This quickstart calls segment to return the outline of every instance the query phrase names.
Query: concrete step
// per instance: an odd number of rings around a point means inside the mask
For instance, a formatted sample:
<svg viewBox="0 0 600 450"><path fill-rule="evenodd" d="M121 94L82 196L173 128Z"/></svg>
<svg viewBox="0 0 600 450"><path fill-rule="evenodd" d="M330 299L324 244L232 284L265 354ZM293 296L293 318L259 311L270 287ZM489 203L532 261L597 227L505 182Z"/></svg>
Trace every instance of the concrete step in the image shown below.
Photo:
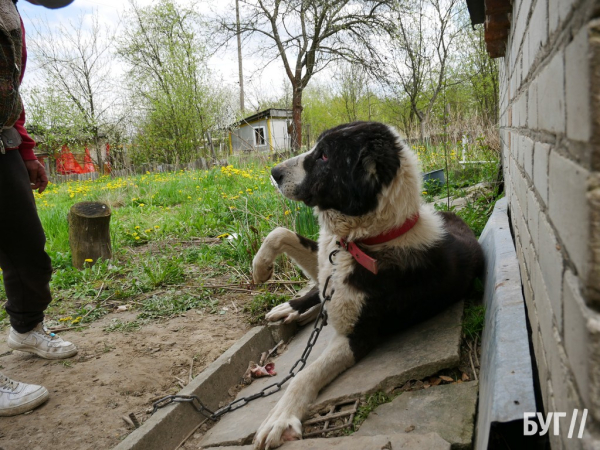
<svg viewBox="0 0 600 450"><path fill-rule="evenodd" d="M410 434L435 432L452 445L453 450L471 448L473 436L478 390L478 382L468 382L435 386L428 389L407 392L403 393L391 402L378 407L371 413L355 435L360 436L372 436L409 430Z"/></svg>
<svg viewBox="0 0 600 450"><path fill-rule="evenodd" d="M281 448L285 450L426 450L451 450L451 445L434 432L422 435L418 434L396 434L372 436L352 436L336 438L320 439L310 439L298 441L287 442ZM236 446L218 447L219 450L253 450L253 445L247 445L243 446Z"/></svg>
<svg viewBox="0 0 600 450"><path fill-rule="evenodd" d="M460 302L429 321L420 324L388 340L353 367L341 375L321 392L312 409L316 410L343 399L357 398L381 390L386 391L403 384L410 379L421 379L443 369L456 367L459 362L459 353L461 338L461 322L464 304ZM283 390L271 396L258 399L239 409L224 416L206 435L201 443L203 447L249 444L261 423L282 395ZM278 376L259 379L240 392L238 398L253 394L284 377L305 348L306 343L312 329L312 324L301 329L284 354L274 361ZM332 327L325 327L310 356L309 363L315 359L324 349L333 333Z"/></svg>

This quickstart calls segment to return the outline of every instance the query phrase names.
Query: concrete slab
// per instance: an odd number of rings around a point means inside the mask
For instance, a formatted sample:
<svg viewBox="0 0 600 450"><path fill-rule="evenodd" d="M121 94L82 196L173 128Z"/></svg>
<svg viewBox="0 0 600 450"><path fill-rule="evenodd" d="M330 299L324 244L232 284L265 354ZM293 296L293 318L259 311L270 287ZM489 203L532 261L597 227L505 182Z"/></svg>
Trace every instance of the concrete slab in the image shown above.
<svg viewBox="0 0 600 450"><path fill-rule="evenodd" d="M460 302L436 317L390 339L354 366L341 375L323 390L313 406L313 410L343 399L354 398L381 390L388 390L401 385L411 379L420 379L433 374L442 369L458 366L461 335L461 321L464 303ZM201 444L205 446L241 445L251 443L254 434L266 416L283 394L283 390L274 395L256 400L244 407L226 415L206 435ZM292 342L285 353L274 362L278 376L255 380L252 385L240 392L239 397L251 395L284 377L303 351L313 325L303 328ZM333 333L332 327L325 327L322 332L309 358L309 363L315 359L324 349Z"/></svg>
<svg viewBox="0 0 600 450"><path fill-rule="evenodd" d="M406 392L402 394L391 402L377 407L369 416L355 435L360 436L373 436L382 434L395 433L409 429L411 433L423 433L434 432L452 445L453 450L460 449L470 449L472 445L478 390L478 382L457 383L432 387L428 389Z"/></svg>
<svg viewBox="0 0 600 450"><path fill-rule="evenodd" d="M256 327L251 330L193 380L178 394L185 395L196 395L202 400L206 407L214 411L220 404L228 398L230 388L238 384L250 361L274 345L273 337L270 330L266 327ZM204 417L195 410L191 404L185 403L174 403L159 410L139 428L134 431L113 450L162 450L178 447L185 436L194 430Z"/></svg>
<svg viewBox="0 0 600 450"><path fill-rule="evenodd" d="M396 434L373 436L352 436L337 438L322 438L288 442L281 447L282 450L425 450L451 450L451 445L435 433L423 434L412 434ZM218 447L219 450L251 450L254 448L250 445L238 446Z"/></svg>
<svg viewBox="0 0 600 450"><path fill-rule="evenodd" d="M480 395L477 424L476 449L487 449L491 424L523 420L524 412L537 410L535 401L531 360L519 266L510 230L507 212L507 200L504 198L497 202L494 210L479 240L484 250L486 269L484 299L486 310L485 326L482 338L482 352L480 378Z"/></svg>

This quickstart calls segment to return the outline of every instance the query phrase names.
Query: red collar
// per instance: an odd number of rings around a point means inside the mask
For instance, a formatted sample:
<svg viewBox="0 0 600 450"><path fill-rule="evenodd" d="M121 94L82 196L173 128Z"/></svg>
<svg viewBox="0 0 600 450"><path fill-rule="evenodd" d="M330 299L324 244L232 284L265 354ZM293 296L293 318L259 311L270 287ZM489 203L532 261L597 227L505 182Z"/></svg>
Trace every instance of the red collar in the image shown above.
<svg viewBox="0 0 600 450"><path fill-rule="evenodd" d="M373 237L367 238L353 242L348 242L343 238L339 240L342 247L351 253L351 254L357 262L368 270L375 274L378 274L378 269L377 260L369 256L360 249L356 244L360 244L373 245L386 243L406 233L414 227L420 217L418 212L415 215L405 221L402 225L387 232Z"/></svg>

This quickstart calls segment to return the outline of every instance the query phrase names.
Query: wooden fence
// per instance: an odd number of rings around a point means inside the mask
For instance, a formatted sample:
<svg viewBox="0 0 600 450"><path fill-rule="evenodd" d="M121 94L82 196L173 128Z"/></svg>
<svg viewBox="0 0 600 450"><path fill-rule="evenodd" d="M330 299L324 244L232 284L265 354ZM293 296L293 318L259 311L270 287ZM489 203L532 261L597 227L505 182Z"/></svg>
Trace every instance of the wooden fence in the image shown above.
<svg viewBox="0 0 600 450"><path fill-rule="evenodd" d="M122 169L115 169L110 172L110 177L124 177L134 175L149 173L176 172L182 170L207 170L212 167L217 166L222 166L227 165L227 160L208 160L205 158L200 158L187 164L164 164L152 163L142 164L138 166ZM55 174L50 174L49 178L51 182L56 184L73 181L95 180L102 176L99 172L92 172L90 173L65 175Z"/></svg>

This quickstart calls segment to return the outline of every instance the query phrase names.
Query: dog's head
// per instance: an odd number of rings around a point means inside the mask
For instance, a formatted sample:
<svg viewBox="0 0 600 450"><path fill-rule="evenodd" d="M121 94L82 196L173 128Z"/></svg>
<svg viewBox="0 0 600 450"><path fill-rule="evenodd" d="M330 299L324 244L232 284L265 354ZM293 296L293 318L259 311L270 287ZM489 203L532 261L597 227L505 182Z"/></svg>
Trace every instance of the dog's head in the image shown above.
<svg viewBox="0 0 600 450"><path fill-rule="evenodd" d="M402 145L396 132L387 125L374 122L356 122L338 126L324 132L319 138L314 148L310 151L285 161L272 169L272 176L283 195L291 199L301 201L312 207L318 207L321 211L332 209L348 216L362 216L374 210L378 205L378 194L391 183L400 168Z"/></svg>

